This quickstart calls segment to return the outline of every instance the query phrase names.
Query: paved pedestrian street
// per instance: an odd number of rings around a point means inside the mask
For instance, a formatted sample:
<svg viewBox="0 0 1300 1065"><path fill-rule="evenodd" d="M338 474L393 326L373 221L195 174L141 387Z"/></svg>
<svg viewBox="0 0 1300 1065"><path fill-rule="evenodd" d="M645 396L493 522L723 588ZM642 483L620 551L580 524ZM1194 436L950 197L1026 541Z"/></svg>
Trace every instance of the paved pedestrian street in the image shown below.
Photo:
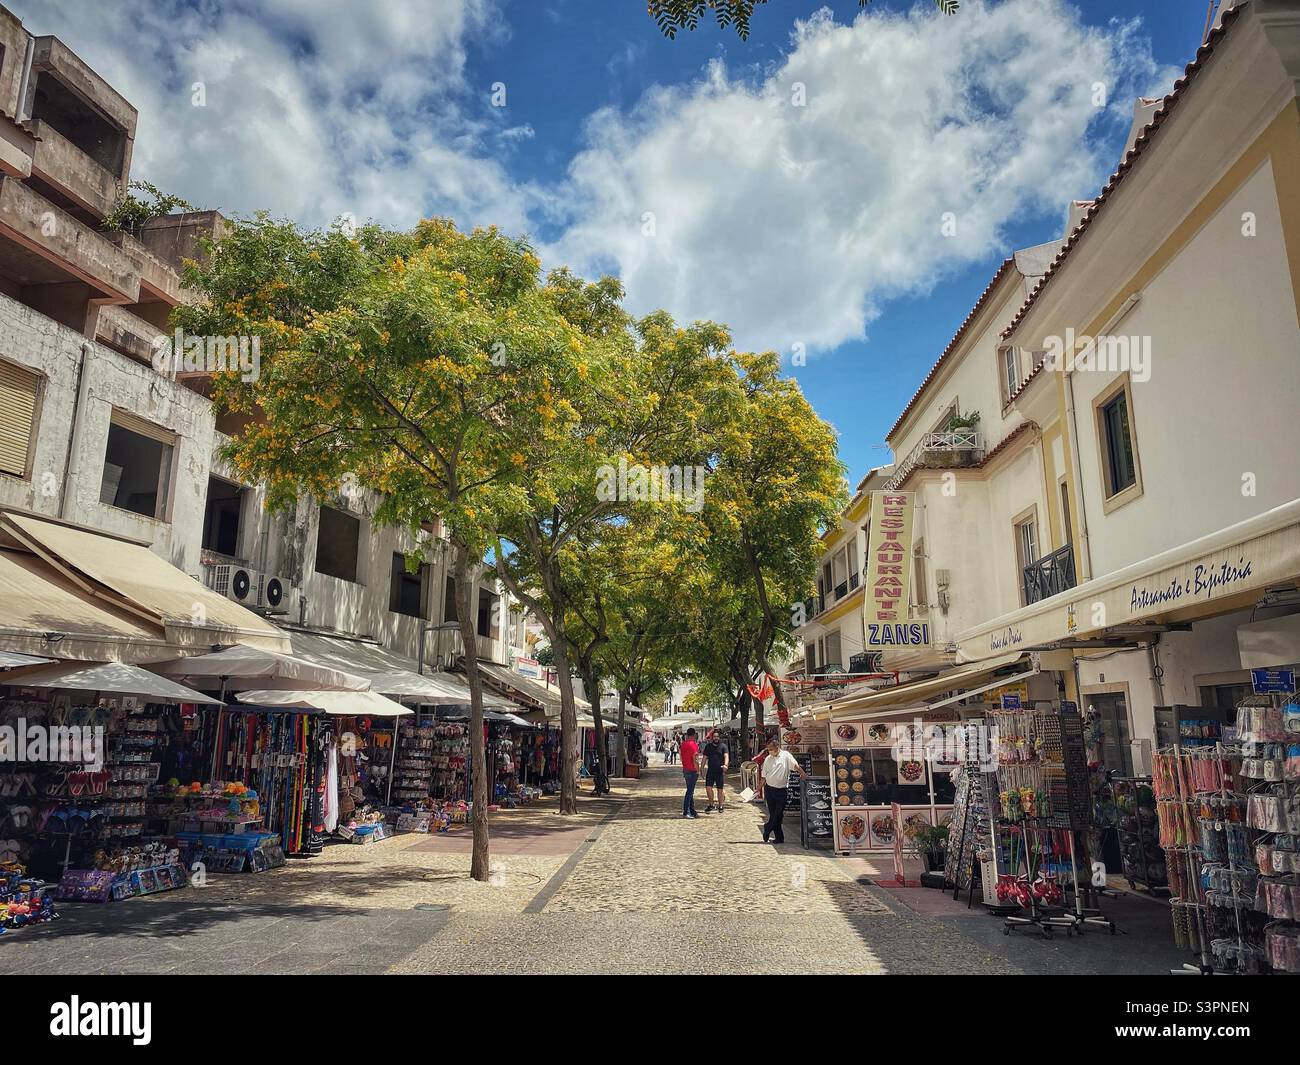
<svg viewBox="0 0 1300 1065"><path fill-rule="evenodd" d="M936 891L880 886L893 872L880 864L761 842L762 807L730 802L725 813L703 814L707 800L700 790L697 821L681 818L681 768L655 764L640 781L617 781L608 799L582 795L577 816L559 817L552 800L493 815L493 875L486 885L469 880L469 836L464 828L442 835L405 834L371 846L334 845L318 858L256 875L210 874L207 885L108 905L65 903L61 920L0 938L0 973L697 973L739 974L777 971L850 974L1162 971L1182 961L1168 945L1168 910L1146 900L1115 899L1113 914L1127 937L1120 952L1107 934L1055 941L1002 936L999 922ZM797 841L797 820L787 817L787 840Z"/></svg>

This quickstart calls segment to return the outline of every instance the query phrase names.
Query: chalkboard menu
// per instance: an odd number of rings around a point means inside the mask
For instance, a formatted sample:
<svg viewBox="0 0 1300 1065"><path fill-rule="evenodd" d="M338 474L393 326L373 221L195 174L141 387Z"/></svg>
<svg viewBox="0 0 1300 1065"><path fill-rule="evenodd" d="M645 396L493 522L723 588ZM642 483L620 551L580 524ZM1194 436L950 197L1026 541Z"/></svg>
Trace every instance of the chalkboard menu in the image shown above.
<svg viewBox="0 0 1300 1065"><path fill-rule="evenodd" d="M792 786L787 789L787 810L796 815L802 807L801 788L797 786ZM794 754L795 759L802 771L800 779L811 774L811 768L812 760L811 755L803 754Z"/></svg>
<svg viewBox="0 0 1300 1065"><path fill-rule="evenodd" d="M800 809L801 843L803 847L813 849L834 849L832 793L831 780L826 777L804 777L801 781L799 791L801 799Z"/></svg>

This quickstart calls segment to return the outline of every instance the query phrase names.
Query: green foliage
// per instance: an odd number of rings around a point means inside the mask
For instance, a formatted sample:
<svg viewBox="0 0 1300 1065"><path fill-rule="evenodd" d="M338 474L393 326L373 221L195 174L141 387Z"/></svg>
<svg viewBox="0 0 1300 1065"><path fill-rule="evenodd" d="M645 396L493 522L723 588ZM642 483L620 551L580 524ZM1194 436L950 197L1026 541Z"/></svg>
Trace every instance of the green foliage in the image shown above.
<svg viewBox="0 0 1300 1065"><path fill-rule="evenodd" d="M694 31L707 12L712 11L719 28L734 27L741 41L748 39L752 14L757 5L766 4L769 0L648 0L648 11L665 37L673 40L680 30ZM933 0L936 6L944 15L954 15L959 9L959 0ZM870 0L858 0L859 7L866 7Z"/></svg>
<svg viewBox="0 0 1300 1065"><path fill-rule="evenodd" d="M164 193L149 181L134 180L128 183L127 189L104 219L104 227L109 230L125 232L133 236L137 235L144 224L153 218L165 216L176 211L195 211L195 207L180 197ZM135 191L142 192L147 199L134 195Z"/></svg>

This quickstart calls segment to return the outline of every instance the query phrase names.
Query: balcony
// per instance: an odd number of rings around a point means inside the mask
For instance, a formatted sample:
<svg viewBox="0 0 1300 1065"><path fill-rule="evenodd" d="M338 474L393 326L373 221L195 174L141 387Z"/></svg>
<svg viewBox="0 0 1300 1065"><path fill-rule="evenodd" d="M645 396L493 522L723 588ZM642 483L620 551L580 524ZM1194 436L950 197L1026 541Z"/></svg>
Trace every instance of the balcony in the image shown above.
<svg viewBox="0 0 1300 1065"><path fill-rule="evenodd" d="M1023 569L1023 588L1025 605L1029 605L1051 597L1075 587L1076 583L1072 544L1067 545L1035 561Z"/></svg>
<svg viewBox="0 0 1300 1065"><path fill-rule="evenodd" d="M983 458L984 446L982 433L973 428L958 428L926 434L898 465L897 472L884 484L884 490L893 491L900 487L916 469L952 469L974 466Z"/></svg>

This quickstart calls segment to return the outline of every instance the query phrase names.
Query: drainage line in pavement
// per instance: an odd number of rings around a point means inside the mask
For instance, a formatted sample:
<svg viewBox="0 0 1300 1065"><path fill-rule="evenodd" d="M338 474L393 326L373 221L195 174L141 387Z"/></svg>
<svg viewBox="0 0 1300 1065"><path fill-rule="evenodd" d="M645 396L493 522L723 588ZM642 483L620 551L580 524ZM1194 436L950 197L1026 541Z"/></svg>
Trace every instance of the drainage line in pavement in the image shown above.
<svg viewBox="0 0 1300 1065"><path fill-rule="evenodd" d="M621 812L621 807L616 807L608 812L596 826L592 833L570 856L522 911L526 914L536 914L541 912L562 886L582 859L595 843L606 825L617 817Z"/></svg>

